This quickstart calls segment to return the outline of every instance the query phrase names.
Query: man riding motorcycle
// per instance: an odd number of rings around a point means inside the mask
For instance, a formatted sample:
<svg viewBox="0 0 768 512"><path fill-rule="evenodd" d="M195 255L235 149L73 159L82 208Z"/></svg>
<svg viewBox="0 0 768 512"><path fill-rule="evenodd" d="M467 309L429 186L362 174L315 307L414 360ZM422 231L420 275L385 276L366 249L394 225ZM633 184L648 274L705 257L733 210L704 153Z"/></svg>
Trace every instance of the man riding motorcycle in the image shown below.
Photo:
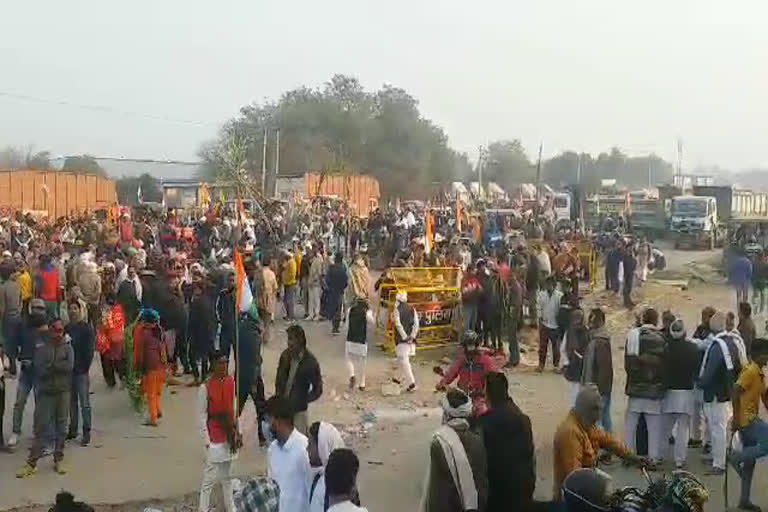
<svg viewBox="0 0 768 512"><path fill-rule="evenodd" d="M473 331L466 331L463 336L462 343L462 350L459 354L457 359L451 366L437 385L436 390L443 391L458 378L457 387L466 393L473 400L473 417L479 417L487 411L487 404L485 398L485 377L487 373L498 371L494 360L485 352L479 350L480 337Z"/></svg>

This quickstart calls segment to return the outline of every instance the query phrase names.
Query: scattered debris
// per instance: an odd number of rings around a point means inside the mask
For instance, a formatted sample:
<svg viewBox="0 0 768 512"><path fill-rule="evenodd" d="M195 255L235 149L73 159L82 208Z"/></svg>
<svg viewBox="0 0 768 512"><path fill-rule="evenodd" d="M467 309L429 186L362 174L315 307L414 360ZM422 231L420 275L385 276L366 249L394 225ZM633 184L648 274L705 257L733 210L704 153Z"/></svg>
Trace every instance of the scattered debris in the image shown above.
<svg viewBox="0 0 768 512"><path fill-rule="evenodd" d="M399 384L392 382L383 383L381 388L381 392L383 396L400 396L401 392L401 389Z"/></svg>

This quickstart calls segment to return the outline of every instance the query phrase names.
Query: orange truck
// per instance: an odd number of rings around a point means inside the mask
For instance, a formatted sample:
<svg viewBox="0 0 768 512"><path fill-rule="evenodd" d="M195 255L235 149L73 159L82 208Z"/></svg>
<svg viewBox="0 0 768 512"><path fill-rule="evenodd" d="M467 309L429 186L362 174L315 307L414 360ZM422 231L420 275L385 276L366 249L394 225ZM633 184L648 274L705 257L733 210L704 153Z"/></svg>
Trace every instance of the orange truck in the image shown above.
<svg viewBox="0 0 768 512"><path fill-rule="evenodd" d="M48 170L0 169L0 208L6 215L17 211L35 213L39 215L47 215L50 219L89 211L93 211L117 205L117 198L114 180L93 175L80 174L66 171Z"/></svg>

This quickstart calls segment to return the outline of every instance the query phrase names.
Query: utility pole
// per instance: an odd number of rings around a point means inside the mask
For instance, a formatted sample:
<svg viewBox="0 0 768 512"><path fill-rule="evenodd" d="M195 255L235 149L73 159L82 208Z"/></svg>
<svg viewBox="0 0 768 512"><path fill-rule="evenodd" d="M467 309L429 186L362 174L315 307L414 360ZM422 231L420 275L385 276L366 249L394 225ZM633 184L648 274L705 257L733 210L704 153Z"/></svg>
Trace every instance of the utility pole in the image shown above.
<svg viewBox="0 0 768 512"><path fill-rule="evenodd" d="M267 146L267 135L268 133L266 127L264 130L263 148L262 159L262 164L261 181L262 179L261 188L262 196L266 196L266 172L267 162L266 158Z"/></svg>
<svg viewBox="0 0 768 512"><path fill-rule="evenodd" d="M273 196L276 195L277 181L279 173L280 137L280 130L279 127L276 131L275 162L274 167L275 165L275 181L274 185Z"/></svg>
<svg viewBox="0 0 768 512"><path fill-rule="evenodd" d="M581 182L581 153L579 153L577 159L577 183L580 184Z"/></svg>
<svg viewBox="0 0 768 512"><path fill-rule="evenodd" d="M478 148L478 175L479 193L481 200L483 197L483 189L482 174L484 162L484 149L481 144Z"/></svg>
<svg viewBox="0 0 768 512"><path fill-rule="evenodd" d="M536 176L536 198L537 204L539 201L540 192L541 176L541 160L542 156L543 142L541 142L539 147L538 156Z"/></svg>

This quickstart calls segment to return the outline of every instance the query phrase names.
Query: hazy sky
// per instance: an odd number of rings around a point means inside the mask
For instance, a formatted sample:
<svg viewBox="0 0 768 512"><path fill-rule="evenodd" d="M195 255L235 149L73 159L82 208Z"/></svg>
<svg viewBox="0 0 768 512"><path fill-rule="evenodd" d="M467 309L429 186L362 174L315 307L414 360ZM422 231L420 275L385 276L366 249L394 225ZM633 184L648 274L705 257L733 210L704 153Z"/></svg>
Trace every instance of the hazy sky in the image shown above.
<svg viewBox="0 0 768 512"><path fill-rule="evenodd" d="M543 140L545 157L564 149L598 152L615 144L636 155L652 151L674 160L678 135L685 145L684 167L713 163L732 168L768 166L768 29L768 1L628 0L461 0L327 0L322 2L298 0L165 0L122 2L88 0L2 1L0 24L0 144L33 145L60 154L88 153L114 156L193 159L201 142L214 136L218 125L248 102L277 97L283 91L303 84L317 86L336 73L354 74L370 89L387 82L404 88L418 99L423 113L445 129L453 146L475 157L477 145L499 138L521 138L532 156ZM179 123L9 98L2 93L20 94L44 99L103 106L146 115L192 121Z"/></svg>

